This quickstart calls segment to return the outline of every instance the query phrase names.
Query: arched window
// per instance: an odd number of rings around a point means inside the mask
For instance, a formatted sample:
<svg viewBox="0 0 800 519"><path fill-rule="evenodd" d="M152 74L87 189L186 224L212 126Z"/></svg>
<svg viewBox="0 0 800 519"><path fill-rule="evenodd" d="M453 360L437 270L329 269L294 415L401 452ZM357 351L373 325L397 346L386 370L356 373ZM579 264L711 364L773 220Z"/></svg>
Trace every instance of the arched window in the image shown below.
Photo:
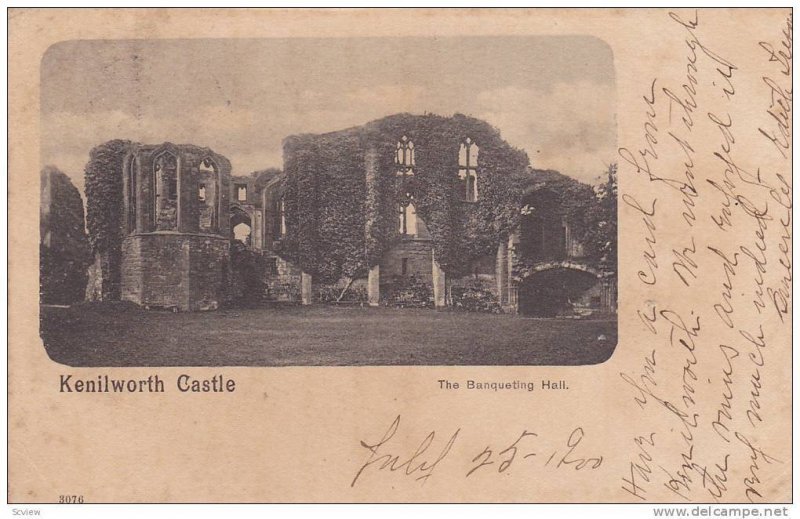
<svg viewBox="0 0 800 519"><path fill-rule="evenodd" d="M397 170L396 175L402 177L414 175L415 157L414 143L411 141L404 135L396 145L395 163Z"/></svg>
<svg viewBox="0 0 800 519"><path fill-rule="evenodd" d="M412 236L416 236L417 232L417 222L416 209L413 200L413 196L407 193L405 199L400 203L399 214L399 230L402 235Z"/></svg>
<svg viewBox="0 0 800 519"><path fill-rule="evenodd" d="M286 226L285 206L286 207L284 196L273 198L272 203L271 234L272 240L281 240L286 234L287 229Z"/></svg>
<svg viewBox="0 0 800 519"><path fill-rule="evenodd" d="M177 227L178 209L178 158L170 152L166 151L155 158L154 165L155 200L154 206L155 212L154 217L156 230L172 230Z"/></svg>
<svg viewBox="0 0 800 519"><path fill-rule="evenodd" d="M127 232L131 233L136 231L137 205L137 170L134 157L130 156L126 162L126 174L125 183L126 197L127 219Z"/></svg>
<svg viewBox="0 0 800 519"><path fill-rule="evenodd" d="M468 136L461 144L459 151L459 178L464 181L465 196L465 200L469 202L476 202L478 199L478 183L477 170L478 156L479 148Z"/></svg>
<svg viewBox="0 0 800 519"><path fill-rule="evenodd" d="M219 169L215 162L210 158L205 158L200 163L198 167L197 189L198 205L198 227L200 232L213 232L217 230L218 212L218 197Z"/></svg>

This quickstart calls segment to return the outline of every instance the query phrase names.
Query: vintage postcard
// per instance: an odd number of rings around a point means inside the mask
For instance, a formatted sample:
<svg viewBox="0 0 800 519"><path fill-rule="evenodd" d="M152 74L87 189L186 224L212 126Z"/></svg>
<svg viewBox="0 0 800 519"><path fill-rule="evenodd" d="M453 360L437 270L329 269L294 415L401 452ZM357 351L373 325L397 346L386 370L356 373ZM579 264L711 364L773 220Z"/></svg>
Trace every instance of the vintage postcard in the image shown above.
<svg viewBox="0 0 800 519"><path fill-rule="evenodd" d="M14 9L9 10L9 501L13 503L527 502L534 503L786 504L792 501L792 9Z"/></svg>

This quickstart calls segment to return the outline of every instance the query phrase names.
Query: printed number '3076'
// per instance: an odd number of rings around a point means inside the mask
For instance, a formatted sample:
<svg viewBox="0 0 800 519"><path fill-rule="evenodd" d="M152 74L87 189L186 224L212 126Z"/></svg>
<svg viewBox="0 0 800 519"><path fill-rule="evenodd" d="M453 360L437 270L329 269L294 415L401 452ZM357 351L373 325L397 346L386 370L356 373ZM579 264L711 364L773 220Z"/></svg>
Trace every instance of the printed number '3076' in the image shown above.
<svg viewBox="0 0 800 519"><path fill-rule="evenodd" d="M58 504L79 504L84 503L84 499L83 495L59 495Z"/></svg>

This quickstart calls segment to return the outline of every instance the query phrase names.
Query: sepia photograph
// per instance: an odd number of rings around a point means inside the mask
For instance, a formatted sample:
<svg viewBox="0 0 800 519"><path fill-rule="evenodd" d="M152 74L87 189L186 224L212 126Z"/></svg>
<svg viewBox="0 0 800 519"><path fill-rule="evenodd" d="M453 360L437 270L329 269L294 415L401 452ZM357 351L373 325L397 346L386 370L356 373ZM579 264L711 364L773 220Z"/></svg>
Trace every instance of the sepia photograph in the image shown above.
<svg viewBox="0 0 800 519"><path fill-rule="evenodd" d="M48 355L56 362L72 366L516 365L584 365L605 362L617 345L617 188L614 54L603 40L587 36L429 38L77 40L56 43L47 50L41 62L41 105L40 332Z"/></svg>
<svg viewBox="0 0 800 519"><path fill-rule="evenodd" d="M211 513L264 514L261 505L326 504L352 517L351 504L499 504L539 516L642 517L787 517L793 508L793 246L792 7L779 8L110 8L31 8L13 0L8 13L8 515L90 516L147 504L149 516Z"/></svg>

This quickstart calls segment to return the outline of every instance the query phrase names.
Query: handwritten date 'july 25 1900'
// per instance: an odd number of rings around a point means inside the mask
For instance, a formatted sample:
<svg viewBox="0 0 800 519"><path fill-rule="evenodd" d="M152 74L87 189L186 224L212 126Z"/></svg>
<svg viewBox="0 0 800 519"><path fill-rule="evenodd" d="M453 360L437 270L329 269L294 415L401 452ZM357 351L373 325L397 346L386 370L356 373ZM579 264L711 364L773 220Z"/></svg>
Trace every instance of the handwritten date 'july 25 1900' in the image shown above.
<svg viewBox="0 0 800 519"><path fill-rule="evenodd" d="M504 438L481 449L476 449L468 455L468 468L465 472L465 479L481 473L503 474L515 464L521 468L525 462L543 468L580 471L597 469L603 464L603 455L586 454L580 445L585 436L584 428L577 426L564 439L553 442L542 442L536 432L525 430L518 434L503 434ZM352 488L366 472L398 472L424 484L433 474L435 470L448 456L462 431L459 427L440 447L433 447L436 437L436 431L431 431L413 450L392 441L398 430L402 418L398 415L378 442L360 441L361 446L370 452L368 458L358 469L351 483Z"/></svg>

